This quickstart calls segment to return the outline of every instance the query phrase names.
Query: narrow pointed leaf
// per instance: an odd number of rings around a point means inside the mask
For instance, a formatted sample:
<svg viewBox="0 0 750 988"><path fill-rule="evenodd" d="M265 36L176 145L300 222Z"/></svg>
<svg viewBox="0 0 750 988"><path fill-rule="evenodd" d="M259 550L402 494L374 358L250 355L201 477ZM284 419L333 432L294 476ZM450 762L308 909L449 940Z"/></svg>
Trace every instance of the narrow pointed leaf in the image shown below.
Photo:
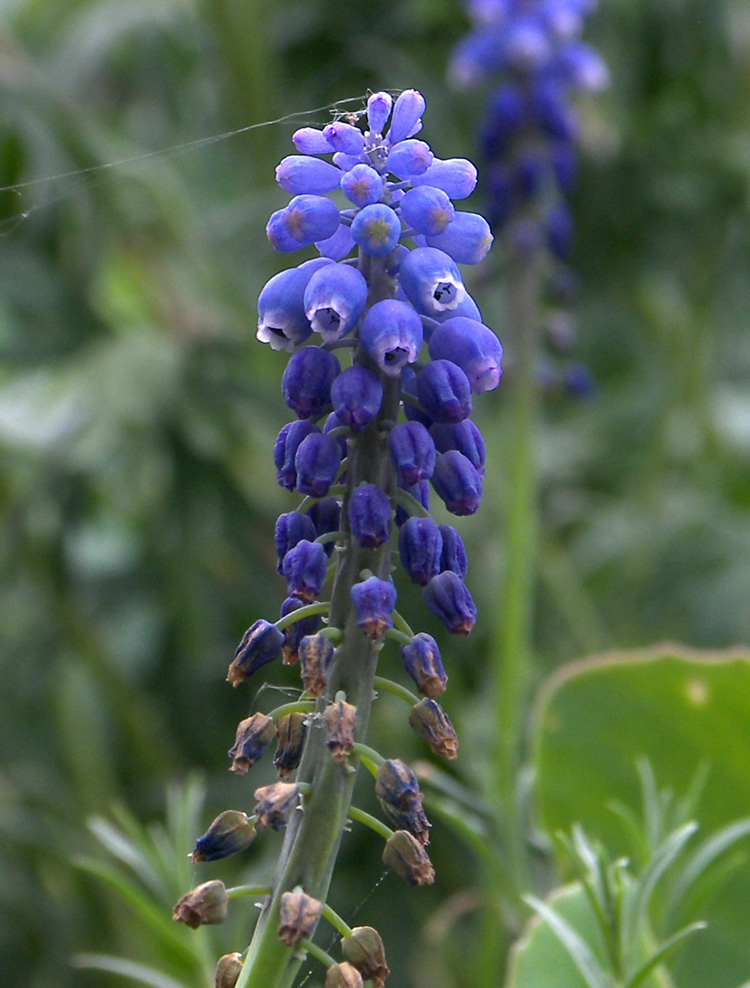
<svg viewBox="0 0 750 988"><path fill-rule="evenodd" d="M590 947L570 924L554 910L545 903L533 896L525 896L524 900L542 917L567 951L585 982L591 988L609 988L610 984Z"/></svg>
<svg viewBox="0 0 750 988"><path fill-rule="evenodd" d="M92 954L79 954L72 958L73 966L80 969L92 969L111 972L152 988L188 988L184 984L153 968L110 955Z"/></svg>
<svg viewBox="0 0 750 988"><path fill-rule="evenodd" d="M706 928L707 923L697 922L679 931L662 944L648 960L636 970L632 976L624 983L623 988L639 988L647 978L683 940L694 933Z"/></svg>

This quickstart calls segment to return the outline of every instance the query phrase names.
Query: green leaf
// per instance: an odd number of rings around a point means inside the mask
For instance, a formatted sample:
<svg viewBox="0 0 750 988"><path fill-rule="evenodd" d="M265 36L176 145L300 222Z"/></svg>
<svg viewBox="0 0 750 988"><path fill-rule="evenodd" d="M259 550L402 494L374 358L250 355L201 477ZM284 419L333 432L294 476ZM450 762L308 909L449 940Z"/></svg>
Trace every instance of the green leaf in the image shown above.
<svg viewBox="0 0 750 988"><path fill-rule="evenodd" d="M608 980L592 951L584 940L576 931L560 914L540 900L532 896L525 896L525 901L542 917L568 953L582 977L586 985L590 988L608 988Z"/></svg>
<svg viewBox="0 0 750 988"><path fill-rule="evenodd" d="M80 969L92 969L111 972L149 986L153 988L188 988L183 984L153 968L110 955L94 954L79 954L72 958L73 966Z"/></svg>
<svg viewBox="0 0 750 988"><path fill-rule="evenodd" d="M722 855L739 841L750 835L750 818L746 818L729 825L708 838L696 849L677 879L670 895L669 908L677 910L684 909L684 901L705 873Z"/></svg>
<svg viewBox="0 0 750 988"><path fill-rule="evenodd" d="M706 923L695 923L681 930L666 941L650 956L648 960L635 971L624 984L622 988L639 988L644 982L651 972L655 970L675 948L693 933L706 928Z"/></svg>

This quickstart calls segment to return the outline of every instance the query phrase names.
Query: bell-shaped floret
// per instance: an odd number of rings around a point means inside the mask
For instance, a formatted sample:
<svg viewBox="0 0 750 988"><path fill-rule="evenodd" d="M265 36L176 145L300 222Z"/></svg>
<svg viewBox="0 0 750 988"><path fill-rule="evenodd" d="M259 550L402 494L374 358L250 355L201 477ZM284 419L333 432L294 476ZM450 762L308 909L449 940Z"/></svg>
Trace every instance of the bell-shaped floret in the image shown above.
<svg viewBox="0 0 750 988"><path fill-rule="evenodd" d="M552 54L551 40L540 18L532 16L518 16L510 20L503 37L503 58L514 69L523 73L537 73L546 65Z"/></svg>
<svg viewBox="0 0 750 988"><path fill-rule="evenodd" d="M420 175L411 176L412 187L427 185L443 190L452 200L466 198L473 192L477 182L477 169L469 160L461 158L452 159L435 159L427 170Z"/></svg>
<svg viewBox="0 0 750 988"><path fill-rule="evenodd" d="M438 452L445 453L451 450L457 450L467 457L481 477L485 475L486 447L481 432L472 420L468 418L459 423L434 423L430 428L430 433Z"/></svg>
<svg viewBox="0 0 750 988"><path fill-rule="evenodd" d="M349 201L359 208L378 203L382 197L383 189L383 178L375 169L361 162L344 174L340 182L342 191Z"/></svg>
<svg viewBox="0 0 750 988"><path fill-rule="evenodd" d="M315 526L308 515L297 511L291 511L280 515L275 526L274 540L278 559L277 572L282 574L282 562L288 552L303 539L314 541L316 536Z"/></svg>
<svg viewBox="0 0 750 988"><path fill-rule="evenodd" d="M411 676L415 683L419 692L430 698L435 698L445 690L448 679L442 660L438 645L433 637L425 633L419 633L408 644L400 646L400 652L406 672Z"/></svg>
<svg viewBox="0 0 750 988"><path fill-rule="evenodd" d="M315 527L317 537L339 531L341 518L341 505L336 497L326 497L311 506L308 513ZM326 542L324 547L328 556L331 557L334 547L334 542Z"/></svg>
<svg viewBox="0 0 750 988"><path fill-rule="evenodd" d="M304 293L304 304L306 316L313 330L321 334L325 342L332 342L348 334L356 325L364 313L368 292L367 281L357 269L348 265L330 263L323 266L311 276Z"/></svg>
<svg viewBox="0 0 750 988"><path fill-rule="evenodd" d="M396 601L396 591L392 580L385 581L373 576L353 585L350 594L355 610L358 625L369 638L376 639L381 638L386 630L393 627L393 612Z"/></svg>
<svg viewBox="0 0 750 988"><path fill-rule="evenodd" d="M466 456L456 450L452 450L438 456L435 470L431 479L433 488L451 513L461 516L474 514L478 508L482 498L482 479Z"/></svg>
<svg viewBox="0 0 750 988"><path fill-rule="evenodd" d="M328 562L328 558L322 545L307 539L302 539L285 554L282 563L282 572L288 584L288 595L298 597L306 603L311 603L319 594L325 580Z"/></svg>
<svg viewBox="0 0 750 988"><path fill-rule="evenodd" d="M278 252L290 252L329 238L336 232L340 222L339 210L333 201L323 196L315 195L296 195L285 208L273 213L266 227L267 237Z"/></svg>
<svg viewBox="0 0 750 988"><path fill-rule="evenodd" d="M446 230L454 218L455 210L448 196L440 190L429 186L421 186L407 192L398 203L403 218L409 227L421 234L429 236L439 235Z"/></svg>
<svg viewBox="0 0 750 988"><path fill-rule="evenodd" d="M433 315L432 318L441 323L456 317L461 316L481 322L482 320L481 313L475 301L467 292L458 304L455 309L447 310Z"/></svg>
<svg viewBox="0 0 750 988"><path fill-rule="evenodd" d="M458 316L443 323L432 332L429 342L429 352L433 360L449 359L462 368L468 379L474 394L480 394L497 387L502 373L501 364L503 351L499 340L492 330L480 322L463 317Z"/></svg>
<svg viewBox="0 0 750 988"><path fill-rule="evenodd" d="M453 220L442 233L427 236L426 241L429 246L443 250L459 263L476 264L483 260L490 248L494 239L487 221L482 215L466 212L456 212Z"/></svg>
<svg viewBox="0 0 750 988"><path fill-rule="evenodd" d="M295 458L299 446L308 435L321 432L318 426L306 420L298 420L284 426L277 437L274 448L274 461L277 471L277 479L279 484L289 490L294 490L297 482L297 474L295 464Z"/></svg>
<svg viewBox="0 0 750 988"><path fill-rule="evenodd" d="M338 442L328 434L312 433L300 444L295 457L295 467L297 474L297 489L301 494L314 497L325 497L334 481L342 461L342 453Z"/></svg>
<svg viewBox="0 0 750 988"><path fill-rule="evenodd" d="M302 155L291 155L282 159L276 169L276 181L283 189L293 195L304 194L321 195L338 189L341 181L341 171L331 163L323 160Z"/></svg>
<svg viewBox="0 0 750 988"><path fill-rule="evenodd" d="M389 820L399 829L406 830L425 846L429 842L429 832L430 824L423 811L423 798L416 776L410 767L400 759L391 759L383 762L377 772L375 787L376 796Z"/></svg>
<svg viewBox="0 0 750 988"><path fill-rule="evenodd" d="M385 257L393 251L398 244L402 231L401 222L392 207L382 203L376 203L365 207L356 214L351 226L351 234L354 241L365 254L374 257Z"/></svg>
<svg viewBox="0 0 750 988"><path fill-rule="evenodd" d="M359 333L360 342L367 353L388 376L397 376L405 365L416 361L422 344L422 326L420 317L414 309L406 303L393 299L386 299L378 302L369 309L362 322Z"/></svg>
<svg viewBox="0 0 750 988"><path fill-rule="evenodd" d="M390 500L386 494L375 484L364 484L353 490L348 507L348 515L352 534L359 544L366 548L377 548L388 540L392 510Z"/></svg>
<svg viewBox="0 0 750 988"><path fill-rule="evenodd" d="M418 312L429 316L433 316L455 308L465 295L465 290L458 267L453 259L446 253L432 247L420 247L410 252L402 259L399 271L399 284L408 299Z"/></svg>
<svg viewBox="0 0 750 988"><path fill-rule="evenodd" d="M466 636L470 633L476 621L477 611L471 595L459 576L453 571L447 570L432 579L423 592L424 601L429 610L442 621L450 633Z"/></svg>
<svg viewBox="0 0 750 988"><path fill-rule="evenodd" d="M412 139L402 141L391 147L388 154L387 165L388 171L401 180L408 180L415 176L422 175L430 166L434 160L434 156L429 146L424 141Z"/></svg>
<svg viewBox="0 0 750 988"><path fill-rule="evenodd" d="M282 378L282 392L287 405L302 419L315 418L323 414L330 405L330 391L332 383L341 370L339 363L334 355L320 347L307 347L296 352L289 361Z"/></svg>
<svg viewBox="0 0 750 988"><path fill-rule="evenodd" d="M388 133L388 141L391 146L411 137L421 129L421 117L426 105L424 98L418 91L411 89L401 93L395 103Z"/></svg>
<svg viewBox="0 0 750 988"><path fill-rule="evenodd" d="M412 421L394 426L388 434L388 446L396 471L399 486L407 488L431 477L435 466L436 456L435 444L426 427L421 422Z"/></svg>
<svg viewBox="0 0 750 988"><path fill-rule="evenodd" d="M344 370L335 380L331 388L331 398L336 416L342 424L349 426L354 433L360 433L379 412L383 397L383 386L380 380L372 371L355 365Z"/></svg>
<svg viewBox="0 0 750 988"><path fill-rule="evenodd" d="M416 381L417 394L423 409L435 422L458 422L468 417L472 411L471 387L467 376L458 365L449 360L441 359L427 364L419 374Z"/></svg>
<svg viewBox="0 0 750 988"><path fill-rule="evenodd" d="M285 640L283 648L282 661L284 665L293 665L298 661L300 643L304 637L316 634L322 622L320 615L310 615L306 617L301 618L286 626L284 630L284 636ZM287 597L283 603L280 612L280 617L284 617L306 605L299 597Z"/></svg>
<svg viewBox="0 0 750 988"><path fill-rule="evenodd" d="M262 342L268 342L273 350L286 350L291 352L311 335L312 328L305 313L304 296L305 290L311 277L318 268L331 263L328 258L315 258L296 267L281 272L273 276L261 290L258 300L258 319L257 338Z"/></svg>
<svg viewBox="0 0 750 988"><path fill-rule="evenodd" d="M274 625L263 619L258 619L244 634L235 652L235 656L228 670L227 681L236 687L241 682L248 678L261 667L273 661L280 655L284 642L284 634Z"/></svg>
<svg viewBox="0 0 750 988"><path fill-rule="evenodd" d="M399 548L401 563L412 581L422 586L426 586L430 579L439 573L442 547L442 537L437 525L432 519L412 516L401 527L399 533Z"/></svg>
<svg viewBox="0 0 750 988"><path fill-rule="evenodd" d="M439 526L443 541L441 555L440 572L448 570L455 572L461 579L465 579L468 569L468 559L464 543L456 529L450 525L443 524Z"/></svg>

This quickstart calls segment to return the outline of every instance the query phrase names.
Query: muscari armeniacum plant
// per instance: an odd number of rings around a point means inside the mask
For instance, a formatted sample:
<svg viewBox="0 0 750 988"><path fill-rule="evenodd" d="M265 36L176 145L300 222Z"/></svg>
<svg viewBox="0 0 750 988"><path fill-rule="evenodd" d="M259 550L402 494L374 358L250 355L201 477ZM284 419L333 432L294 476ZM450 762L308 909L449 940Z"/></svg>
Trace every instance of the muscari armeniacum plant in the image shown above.
<svg viewBox="0 0 750 988"><path fill-rule="evenodd" d="M389 970L380 936L370 926L351 929L325 903L342 834L352 820L370 824L384 839L383 862L413 886L433 882L434 872L426 851L430 829L415 772L399 758L384 758L365 743L375 689L390 689L408 700L410 724L438 754L455 758L458 739L447 715L436 700L448 681L436 639L413 631L396 609L395 568L423 589L424 604L453 634L469 635L477 612L465 581L468 560L457 530L430 517L433 494L456 516L473 514L481 503L485 444L471 417L474 398L500 383L502 347L464 287L458 264L477 264L493 242L489 224L482 216L453 207L475 189L477 169L466 159L438 160L419 134L426 101L412 89L395 99L383 91L368 98L366 130L340 119L321 129L306 127L292 135L297 152L280 161L276 180L293 198L269 218L266 235L277 250L287 254L314 245L320 255L275 275L259 293L257 338L290 356L282 377L283 397L295 417L281 429L273 451L279 484L302 498L295 508L279 516L275 529L278 569L288 588L279 620L257 619L241 639L226 679L237 687L271 662L300 663L301 701L241 721L231 753L233 771L243 775L276 739L279 782L256 790L254 814L226 810L198 841L192 859L207 862L242 849L264 828L286 829L282 852L269 890L249 889L248 894L267 893L248 950L222 958L216 975L221 988L279 988L292 985L306 950L327 964L326 987L382 985ZM229 901L243 893L208 880L176 905L174 917L192 926L222 921ZM422 700L403 686L375 677L379 652L393 639ZM375 775L375 793L390 826L350 805L359 763ZM341 959L336 962L310 940L322 915L342 933Z"/></svg>

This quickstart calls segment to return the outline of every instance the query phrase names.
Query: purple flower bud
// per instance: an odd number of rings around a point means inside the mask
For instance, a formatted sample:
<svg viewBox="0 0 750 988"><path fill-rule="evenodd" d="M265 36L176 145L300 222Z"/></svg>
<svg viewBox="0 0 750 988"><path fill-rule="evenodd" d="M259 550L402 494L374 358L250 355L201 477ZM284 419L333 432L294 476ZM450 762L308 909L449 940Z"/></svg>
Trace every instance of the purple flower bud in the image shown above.
<svg viewBox="0 0 750 988"><path fill-rule="evenodd" d="M332 342L348 334L356 325L364 313L368 292L367 281L357 269L348 265L328 263L313 273L304 292L304 304L306 316L309 320L313 330L320 333L326 343Z"/></svg>
<svg viewBox="0 0 750 988"><path fill-rule="evenodd" d="M476 264L483 260L490 248L494 239L487 221L482 215L465 212L456 212L453 220L443 232L436 235L428 235L425 240L429 246L443 250L459 263Z"/></svg>
<svg viewBox="0 0 750 988"><path fill-rule="evenodd" d="M397 376L404 366L417 360L423 337L421 319L415 310L407 304L394 299L385 299L374 304L365 315L359 330L359 339L366 352L388 376Z"/></svg>
<svg viewBox="0 0 750 988"><path fill-rule="evenodd" d="M367 113L369 126L371 134L375 134L382 135L385 126L391 111L392 101L390 94L383 92L379 92L371 95L368 100L367 105Z"/></svg>
<svg viewBox="0 0 750 988"><path fill-rule="evenodd" d="M299 446L307 436L321 431L318 426L306 420L300 420L284 425L276 440L274 450L274 460L277 471L277 479L279 484L289 490L293 490L297 482L297 473L295 465L295 458Z"/></svg>
<svg viewBox="0 0 750 988"><path fill-rule="evenodd" d="M308 514L315 526L316 536L318 537L340 530L341 506L336 497L326 497L314 504L309 510ZM324 547L328 556L332 555L334 544L329 542Z"/></svg>
<svg viewBox="0 0 750 988"><path fill-rule="evenodd" d="M442 537L437 525L432 519L412 516L401 526L399 534L399 550L402 565L414 583L425 586L431 578L439 573L442 547Z"/></svg>
<svg viewBox="0 0 750 988"><path fill-rule="evenodd" d="M360 155L352 155L341 152L336 152L333 156L332 162L344 172L350 171L358 164L363 163Z"/></svg>
<svg viewBox="0 0 750 988"><path fill-rule="evenodd" d="M432 579L423 592L424 601L429 610L444 623L449 632L463 636L469 635L476 621L477 611L471 595L459 576L451 570L447 570Z"/></svg>
<svg viewBox="0 0 750 988"><path fill-rule="evenodd" d="M539 71L549 59L551 54L550 42L542 24L536 17L517 17L509 23L504 36L504 55L510 65L520 72L529 73Z"/></svg>
<svg viewBox="0 0 750 988"><path fill-rule="evenodd" d="M324 434L330 434L334 429L341 428L346 428L345 423L337 416L335 412L331 412L326 419L323 430ZM348 453L347 440L344 435L337 435L335 438L339 445L342 458L346 457ZM341 482L344 483L345 473L341 477Z"/></svg>
<svg viewBox="0 0 750 988"><path fill-rule="evenodd" d="M421 117L426 105L423 96L415 90L406 90L399 95L394 106L388 134L388 140L391 146L412 136L421 128Z"/></svg>
<svg viewBox="0 0 750 988"><path fill-rule="evenodd" d="M433 421L420 407L416 406L404 398L402 403L405 416L408 421L416 421L428 428L432 425ZM412 368L407 366L402 373L402 397L407 394L417 399L417 390L416 386L417 374Z"/></svg>
<svg viewBox="0 0 750 988"><path fill-rule="evenodd" d="M360 208L380 202L383 190L383 178L376 170L363 163L356 165L341 178L341 188L348 200Z"/></svg>
<svg viewBox="0 0 750 988"><path fill-rule="evenodd" d="M194 863L219 860L247 848L256 836L256 832L247 815L243 811L229 810L220 814L211 824L205 834L198 838L195 849L190 856ZM271 723L271 738L276 733L270 718L265 718Z"/></svg>
<svg viewBox="0 0 750 988"><path fill-rule="evenodd" d="M569 142L573 141L577 138L578 124L577 118L572 108L567 104L564 88L555 81L547 80L536 87L533 96L533 111L539 126L551 139Z"/></svg>
<svg viewBox="0 0 750 988"><path fill-rule="evenodd" d="M458 742L455 730L447 714L435 700L426 698L413 706L409 719L410 726L422 737L427 741L434 753L452 759L457 756Z"/></svg>
<svg viewBox="0 0 750 988"><path fill-rule="evenodd" d="M391 513L391 503L387 495L375 484L364 484L353 490L348 507L348 514L352 534L362 547L374 549L385 543L389 536Z"/></svg>
<svg viewBox="0 0 750 988"><path fill-rule="evenodd" d="M273 213L266 227L267 237L278 252L290 252L331 237L336 231L340 222L339 210L332 200L318 195L298 195L291 200L286 208Z"/></svg>
<svg viewBox="0 0 750 988"><path fill-rule="evenodd" d="M469 380L463 370L450 360L440 359L427 364L419 374L416 383L417 393L420 403L425 411L435 422L458 422L468 417L472 411L471 389Z"/></svg>
<svg viewBox="0 0 750 988"><path fill-rule="evenodd" d="M366 255L379 258L385 257L393 251L398 244L402 231L401 222L392 207L380 202L365 207L357 213L351 226L351 234L354 241Z"/></svg>
<svg viewBox="0 0 750 988"><path fill-rule="evenodd" d="M435 444L426 427L418 421L411 421L395 426L388 435L388 446L396 471L399 486L406 488L413 486L423 480L428 480L432 475L435 465L436 457Z"/></svg>
<svg viewBox="0 0 750 988"><path fill-rule="evenodd" d="M599 92L607 88L610 80L607 66L600 54L592 47L582 42L578 42L564 47L561 53L562 70L574 88L588 92Z"/></svg>
<svg viewBox="0 0 750 988"><path fill-rule="evenodd" d="M351 233L350 227L341 223L334 234L326 240L316 241L315 245L322 256L337 261L347 257L353 250L355 246Z"/></svg>
<svg viewBox="0 0 750 988"><path fill-rule="evenodd" d="M293 665L299 660L299 646L302 639L309 635L314 635L321 626L322 620L320 615L313 615L300 619L284 628L285 641L282 656L282 662L286 665ZM287 597L281 606L280 616L283 617L304 606L304 602L299 597Z"/></svg>
<svg viewBox="0 0 750 988"><path fill-rule="evenodd" d="M399 202L401 213L407 225L421 234L432 236L438 235L444 232L452 222L455 212L453 205L447 195L440 190L429 186L421 186L407 192Z"/></svg>
<svg viewBox="0 0 750 988"><path fill-rule="evenodd" d="M482 480L474 467L466 456L456 450L452 450L438 456L435 470L431 479L433 487L438 495L444 502L448 511L459 516L474 514L478 508L482 498Z"/></svg>
<svg viewBox="0 0 750 988"><path fill-rule="evenodd" d="M402 260L399 272L399 284L404 293L418 312L431 316L456 307L465 295L465 290L460 273L455 262L447 253L432 247L420 247L412 251Z"/></svg>
<svg viewBox="0 0 750 988"><path fill-rule="evenodd" d="M320 696L324 691L330 676L334 658L334 647L330 640L321 634L315 634L302 639L299 646L300 669L303 686L307 693L314 697Z"/></svg>
<svg viewBox="0 0 750 988"><path fill-rule="evenodd" d="M434 160L434 156L429 146L425 142L414 139L399 142L391 147L388 154L387 165L389 171L398 178L406 181L414 176L422 175L430 166Z"/></svg>
<svg viewBox="0 0 750 988"><path fill-rule="evenodd" d="M365 580L357 583L351 588L351 598L356 612L358 625L370 639L380 639L386 630L393 627L393 611L396 601L396 592L392 581L387 582L373 576Z"/></svg>
<svg viewBox="0 0 750 988"><path fill-rule="evenodd" d="M356 156L362 153L365 147L365 137L359 128L342 121L337 121L323 128L323 134L335 151L350 155Z"/></svg>
<svg viewBox="0 0 750 988"><path fill-rule="evenodd" d="M435 159L427 170L421 174L411 177L411 183L413 187L428 185L442 190L453 200L466 198L473 192L477 182L477 169L468 159L458 158L444 160Z"/></svg>
<svg viewBox="0 0 750 988"><path fill-rule="evenodd" d="M274 540L278 559L277 572L282 574L282 560L289 551L302 540L314 541L316 537L315 527L309 516L297 511L292 511L280 515L276 522Z"/></svg>
<svg viewBox="0 0 750 988"><path fill-rule="evenodd" d="M341 370L338 360L333 354L317 346L310 346L302 349L293 354L288 363L282 378L282 392L287 405L302 419L316 418L323 414L330 403L330 391L332 383Z"/></svg>
<svg viewBox="0 0 750 988"><path fill-rule="evenodd" d="M409 644L400 646L400 652L406 672L411 676L415 683L419 692L432 699L444 692L448 679L444 667L438 645L433 637L425 633L418 633Z"/></svg>
<svg viewBox="0 0 750 988"><path fill-rule="evenodd" d="M405 492L415 499L424 509L429 510L430 500L430 484L428 480L424 480L412 486L406 486L402 488ZM397 509L395 519L396 523L400 528L411 515L399 505Z"/></svg>
<svg viewBox="0 0 750 988"><path fill-rule="evenodd" d="M440 566L440 573L449 570L455 572L463 581L468 571L468 558L463 541L455 528L444 524L439 526L440 532L443 539Z"/></svg>
<svg viewBox="0 0 750 988"><path fill-rule="evenodd" d="M354 433L361 433L364 429L377 415L380 410L383 397L383 386L376 375L365 368L356 365L344 370L335 380L331 388L331 398L336 415L342 424L349 426Z"/></svg>
<svg viewBox="0 0 750 988"><path fill-rule="evenodd" d="M480 322L463 317L458 316L445 322L435 329L430 337L429 348L430 355L433 360L448 359L459 366L468 377L473 394L480 394L497 387L502 373L501 364L503 351L500 342L492 330Z"/></svg>
<svg viewBox="0 0 750 988"><path fill-rule="evenodd" d="M322 545L303 538L291 549L287 552L283 559L282 566L283 574L288 583L288 595L298 597L307 603L311 603L321 591L326 575L328 559Z"/></svg>
<svg viewBox="0 0 750 988"><path fill-rule="evenodd" d="M291 352L311 335L312 328L305 312L304 295L308 282L317 269L331 262L326 258L315 258L294 268L283 271L272 277L262 289L258 299L258 320L257 337L260 341L269 343L272 349L279 350L283 349Z"/></svg>
<svg viewBox="0 0 750 988"><path fill-rule="evenodd" d="M482 478L485 474L486 448L483 438L479 429L470 419L466 419L459 423L436 423L430 427L430 433L438 452L445 453L451 450L457 450L467 457Z"/></svg>
<svg viewBox="0 0 750 988"><path fill-rule="evenodd" d="M276 169L276 179L281 188L293 195L302 194L321 195L338 189L341 181L341 171L333 165L326 161L301 155L291 155L283 158Z"/></svg>
<svg viewBox="0 0 750 988"><path fill-rule="evenodd" d="M298 449L295 458L295 468L297 475L297 489L301 494L316 497L325 497L334 481L342 460L341 450L337 441L329 435L318 433L313 433L303 440Z"/></svg>
<svg viewBox="0 0 750 988"><path fill-rule="evenodd" d="M292 140L297 150L302 154L310 155L330 153L335 150L330 144L320 129L309 127L305 127L296 131L292 136Z"/></svg>
<svg viewBox="0 0 750 988"><path fill-rule="evenodd" d="M228 754L233 761L230 771L239 775L244 775L263 755L276 735L276 730L273 719L259 712L243 720L239 723L236 731L235 742Z"/></svg>
<svg viewBox="0 0 750 988"><path fill-rule="evenodd" d="M280 655L284 640L284 635L274 625L263 619L258 619L244 634L235 652L235 656L228 670L227 680L235 687L241 682L248 678L261 667L273 661Z"/></svg>
<svg viewBox="0 0 750 988"><path fill-rule="evenodd" d="M425 846L429 841L429 829L431 825L424 814L422 806L423 800L415 774L408 765L399 759L391 759L383 762L377 773L375 787L376 795L384 812L396 828L408 831Z"/></svg>

